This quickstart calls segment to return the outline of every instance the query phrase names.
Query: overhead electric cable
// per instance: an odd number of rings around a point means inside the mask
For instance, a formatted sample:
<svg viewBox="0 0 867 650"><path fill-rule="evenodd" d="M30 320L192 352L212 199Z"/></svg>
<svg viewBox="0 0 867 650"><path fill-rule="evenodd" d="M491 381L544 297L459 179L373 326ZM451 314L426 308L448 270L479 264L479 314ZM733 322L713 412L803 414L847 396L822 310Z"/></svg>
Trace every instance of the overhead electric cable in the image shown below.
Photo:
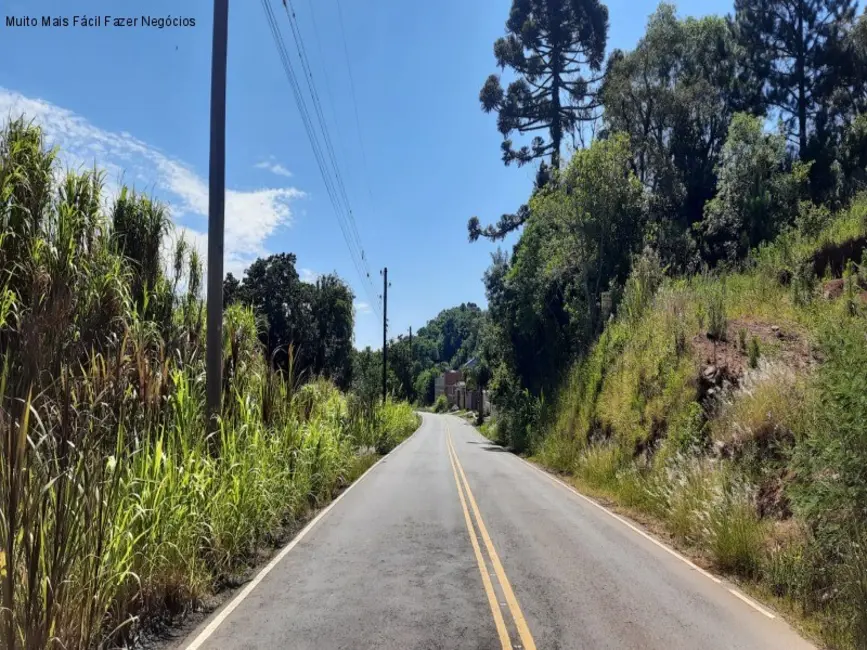
<svg viewBox="0 0 867 650"><path fill-rule="evenodd" d="M286 7L303 70L312 99L318 125L325 143L325 152L320 142L296 72L288 52L285 41L270 4L269 0L261 0L267 21L278 52L281 63L290 85L307 136L310 143L328 195L333 207L344 239L357 274L361 279L368 297L377 313L375 295L360 237L352 217L351 209L334 152L309 65L298 28L293 16Z"/></svg>

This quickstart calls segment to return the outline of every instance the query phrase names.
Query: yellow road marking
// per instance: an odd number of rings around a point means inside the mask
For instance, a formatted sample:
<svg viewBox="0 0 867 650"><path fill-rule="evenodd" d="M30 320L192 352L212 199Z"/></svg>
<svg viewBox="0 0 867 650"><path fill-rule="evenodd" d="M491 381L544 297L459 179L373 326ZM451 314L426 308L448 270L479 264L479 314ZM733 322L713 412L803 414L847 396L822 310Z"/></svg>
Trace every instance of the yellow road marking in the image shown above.
<svg viewBox="0 0 867 650"><path fill-rule="evenodd" d="M463 469L453 445L449 428L447 423L447 441L456 464L462 478L464 487L481 534L499 582L516 625L524 650L537 650L527 623L523 615L515 595L488 533Z"/></svg>
<svg viewBox="0 0 867 650"><path fill-rule="evenodd" d="M503 650L511 650L511 643L507 629L495 595L494 589L489 576L464 496L450 446L447 445L450 461L454 475L465 520L486 593Z"/></svg>

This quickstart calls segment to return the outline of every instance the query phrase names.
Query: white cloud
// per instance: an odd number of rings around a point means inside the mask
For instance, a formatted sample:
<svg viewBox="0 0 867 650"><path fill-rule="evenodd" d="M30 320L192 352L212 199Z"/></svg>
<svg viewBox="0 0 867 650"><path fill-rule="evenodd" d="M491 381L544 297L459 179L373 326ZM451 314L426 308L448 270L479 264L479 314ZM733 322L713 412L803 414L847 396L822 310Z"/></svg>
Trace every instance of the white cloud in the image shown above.
<svg viewBox="0 0 867 650"><path fill-rule="evenodd" d="M0 121L22 115L42 126L50 143L60 147L62 163L68 168L91 167L95 164L106 172L107 190L112 193L122 183L155 193L168 203L176 220L181 219L176 236L182 234L200 251L204 262L206 258L208 195L208 181L187 164L166 154L126 132L117 133L101 129L75 113L46 101L27 97L16 92L0 87ZM225 249L224 270L240 276L245 268L257 257L268 254L264 243L278 228L291 224L291 202L305 195L302 191L287 186L244 191L226 189ZM288 173L283 167L274 162L273 166Z"/></svg>
<svg viewBox="0 0 867 650"><path fill-rule="evenodd" d="M321 274L318 273L308 268L300 268L300 278L302 282L313 284L317 281Z"/></svg>
<svg viewBox="0 0 867 650"><path fill-rule="evenodd" d="M293 173L281 164L276 162L271 158L270 160L258 162L255 166L258 169L263 169L269 171L273 174L289 178Z"/></svg>
<svg viewBox="0 0 867 650"><path fill-rule="evenodd" d="M371 305L367 302L355 300L354 305L355 310L358 315L364 315L372 313Z"/></svg>

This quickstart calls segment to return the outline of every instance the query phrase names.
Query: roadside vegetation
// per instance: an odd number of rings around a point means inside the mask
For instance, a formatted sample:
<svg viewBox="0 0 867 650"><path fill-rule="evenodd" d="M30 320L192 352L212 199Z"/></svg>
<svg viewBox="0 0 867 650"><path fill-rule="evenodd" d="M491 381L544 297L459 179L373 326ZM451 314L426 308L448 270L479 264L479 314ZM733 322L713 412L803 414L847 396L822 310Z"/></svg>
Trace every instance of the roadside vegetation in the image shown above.
<svg viewBox="0 0 867 650"><path fill-rule="evenodd" d="M573 477L579 486L662 523L669 534L720 569L753 582L762 595L781 599L777 604L798 616L833 647L864 647L867 631L865 541L865 428L867 421L867 266L846 261L842 279L818 276L816 269L857 242L867 250L867 197L861 197L812 237L792 230L758 251L744 271L665 279L654 257L641 258L625 287L624 309L607 327L587 355L574 365L546 422L534 430L533 453L541 464Z"/></svg>
<svg viewBox="0 0 867 650"><path fill-rule="evenodd" d="M469 240L515 238L510 251L497 250L483 279L489 304L470 343L496 411L496 422L485 425L484 434L568 477L581 488L618 504L795 617L829 647L867 648L867 318L867 19L854 0L735 0L732 15L680 18L673 4L662 3L649 18L645 33L631 51L607 50L609 14L602 1L514 1L494 50L497 67L508 72L508 83L497 73L485 79L478 98L483 111L495 114L504 164L536 167L535 182L527 202L485 226L477 216L468 221Z"/></svg>
<svg viewBox="0 0 867 650"><path fill-rule="evenodd" d="M274 544L417 428L417 417L407 404L390 401L383 406L335 387L349 384L349 351L338 336L322 336L324 347L297 354L290 338L275 344L275 322L263 323L255 298L231 301L224 313L224 365L223 412L216 428L207 421L204 408L202 262L181 238L165 249L172 232L168 212L160 203L124 187L115 197L104 195L102 174L98 170L64 171L38 128L19 120L10 122L0 136L0 618L0 646L9 649L113 647L130 643L146 631L186 613L216 589L229 585ZM310 312L320 331L345 332L346 294L334 278L298 290L316 296L335 295L337 301L319 301L341 317L323 318L324 307Z"/></svg>

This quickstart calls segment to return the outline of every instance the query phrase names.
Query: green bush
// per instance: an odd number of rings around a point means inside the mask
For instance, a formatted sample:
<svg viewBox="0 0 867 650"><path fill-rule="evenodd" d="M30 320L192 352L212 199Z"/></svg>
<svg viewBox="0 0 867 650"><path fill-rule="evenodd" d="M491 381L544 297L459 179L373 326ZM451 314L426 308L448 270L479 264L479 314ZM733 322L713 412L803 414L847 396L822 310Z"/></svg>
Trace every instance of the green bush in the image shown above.
<svg viewBox="0 0 867 650"><path fill-rule="evenodd" d="M449 408L448 401L445 395L440 394L435 400L433 409L435 413L443 413L447 412Z"/></svg>
<svg viewBox="0 0 867 650"><path fill-rule="evenodd" d="M839 555L867 525L867 430L867 345L867 320L855 318L844 327L830 321L821 332L820 344L825 360L816 377L816 390L810 410L812 417L805 423L799 437L794 460L800 480L794 485L793 496L799 513L821 532L817 538L833 555Z"/></svg>
<svg viewBox="0 0 867 650"><path fill-rule="evenodd" d="M375 427L378 434L376 449L378 454L386 454L408 437L419 426L419 418L413 411L411 406L404 402L395 402L388 400L377 412L377 421Z"/></svg>

